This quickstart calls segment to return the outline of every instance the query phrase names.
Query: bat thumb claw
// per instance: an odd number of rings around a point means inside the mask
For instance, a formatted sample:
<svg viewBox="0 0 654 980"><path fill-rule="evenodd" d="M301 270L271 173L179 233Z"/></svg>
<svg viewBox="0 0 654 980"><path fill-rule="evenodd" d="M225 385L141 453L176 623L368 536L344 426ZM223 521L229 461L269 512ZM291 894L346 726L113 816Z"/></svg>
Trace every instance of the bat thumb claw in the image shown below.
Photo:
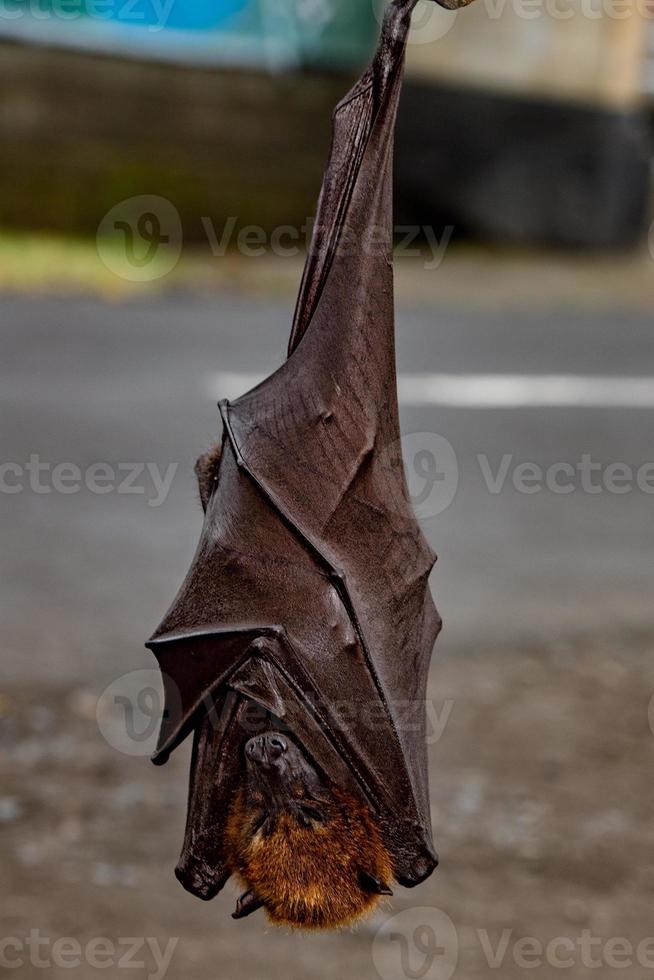
<svg viewBox="0 0 654 980"><path fill-rule="evenodd" d="M367 872L362 871L359 876L361 886L366 891L382 895L392 896L394 891L384 882L376 876Z"/></svg>

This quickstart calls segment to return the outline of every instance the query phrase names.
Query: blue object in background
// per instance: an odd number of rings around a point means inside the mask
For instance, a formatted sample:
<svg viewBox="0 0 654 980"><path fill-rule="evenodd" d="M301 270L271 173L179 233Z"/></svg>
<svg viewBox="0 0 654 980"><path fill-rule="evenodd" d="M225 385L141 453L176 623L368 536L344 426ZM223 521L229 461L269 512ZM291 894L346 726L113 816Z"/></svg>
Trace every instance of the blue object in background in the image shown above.
<svg viewBox="0 0 654 980"><path fill-rule="evenodd" d="M60 16L55 0L39 0L39 14L35 16L31 9L31 0L11 0L18 10L22 4L24 11L17 17L0 19L0 36L139 58L150 58L197 65L269 70L290 70L308 67L343 69L359 68L368 57L378 34L379 26L375 13L380 0L67 0L67 17Z"/></svg>
<svg viewBox="0 0 654 980"><path fill-rule="evenodd" d="M156 4L149 0L129 0L115 0L110 9L110 18L132 26L144 25L162 27L169 30L210 30L227 26L234 16L245 10L258 5L250 0L172 0L167 3L163 0ZM165 14L165 23L161 23Z"/></svg>

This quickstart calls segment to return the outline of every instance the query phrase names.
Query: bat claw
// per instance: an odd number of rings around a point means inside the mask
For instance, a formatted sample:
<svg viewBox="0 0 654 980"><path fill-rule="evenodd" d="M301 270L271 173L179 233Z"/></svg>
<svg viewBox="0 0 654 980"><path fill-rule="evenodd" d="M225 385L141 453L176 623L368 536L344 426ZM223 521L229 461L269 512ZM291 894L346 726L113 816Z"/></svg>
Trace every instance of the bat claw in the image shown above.
<svg viewBox="0 0 654 980"><path fill-rule="evenodd" d="M367 872L362 871L359 876L361 885L364 890L375 894L392 896L394 891L384 882L376 876Z"/></svg>
<svg viewBox="0 0 654 980"><path fill-rule="evenodd" d="M235 910L232 914L232 918L239 919L246 917L256 911L265 904L252 890L248 890L241 895L237 901Z"/></svg>

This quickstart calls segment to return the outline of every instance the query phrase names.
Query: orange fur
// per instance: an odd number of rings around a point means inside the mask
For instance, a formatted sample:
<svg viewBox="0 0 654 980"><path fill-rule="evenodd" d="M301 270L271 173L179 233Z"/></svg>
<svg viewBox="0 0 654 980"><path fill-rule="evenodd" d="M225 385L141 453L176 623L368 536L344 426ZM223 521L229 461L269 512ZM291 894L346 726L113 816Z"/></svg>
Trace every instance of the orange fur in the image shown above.
<svg viewBox="0 0 654 980"><path fill-rule="evenodd" d="M392 876L391 861L369 809L361 802L339 791L333 789L326 822L304 827L288 812L279 814L271 833L254 829L263 811L255 800L248 803L245 791L241 790L236 796L227 824L227 844L234 873L263 900L270 920L276 924L313 929L338 928L352 923L371 913L379 902L380 895L364 890L359 881L359 871L365 871L388 883Z"/></svg>
<svg viewBox="0 0 654 980"><path fill-rule="evenodd" d="M221 444L217 444L206 453L200 456L196 462L194 470L197 476L200 499L204 510L207 509L208 503L216 481L222 450Z"/></svg>

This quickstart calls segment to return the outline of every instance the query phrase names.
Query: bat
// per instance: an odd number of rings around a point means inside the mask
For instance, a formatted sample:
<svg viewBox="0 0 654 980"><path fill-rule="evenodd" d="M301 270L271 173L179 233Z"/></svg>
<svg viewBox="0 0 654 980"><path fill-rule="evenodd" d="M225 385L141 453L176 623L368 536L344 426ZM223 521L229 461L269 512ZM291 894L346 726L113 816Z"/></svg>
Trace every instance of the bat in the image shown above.
<svg viewBox="0 0 654 980"><path fill-rule="evenodd" d="M334 110L332 143L284 363L266 380L234 401L221 401L222 441L195 464L205 518L196 555L171 608L148 643L164 675L165 709L153 762L160 765L192 731L194 735L185 841L176 873L184 887L204 900L214 897L233 874L244 886L234 918L265 908L272 922L307 928L335 928L365 916L390 889L391 878L410 888L425 880L437 865L430 820L425 733L425 695L430 656L441 625L427 581L435 559L411 509L401 454L395 367L392 251L392 149L410 15L417 0L394 0L386 9L378 47L370 66Z"/></svg>

